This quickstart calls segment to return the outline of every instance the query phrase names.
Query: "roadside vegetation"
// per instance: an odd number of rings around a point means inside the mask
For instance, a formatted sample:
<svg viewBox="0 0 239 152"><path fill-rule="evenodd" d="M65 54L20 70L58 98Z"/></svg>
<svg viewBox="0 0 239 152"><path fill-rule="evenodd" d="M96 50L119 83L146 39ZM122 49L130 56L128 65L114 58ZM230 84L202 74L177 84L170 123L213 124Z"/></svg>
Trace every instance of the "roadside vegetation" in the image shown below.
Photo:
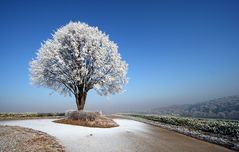
<svg viewBox="0 0 239 152"><path fill-rule="evenodd" d="M53 112L55 113L40 113L28 112L26 113L0 113L0 120L11 120L26 119L30 119L45 118L57 118L65 116L65 113Z"/></svg>
<svg viewBox="0 0 239 152"><path fill-rule="evenodd" d="M239 150L239 121L235 120L227 120L215 119L193 118L186 117L172 116L157 115L143 114L124 114L122 115L127 116L139 121L145 122L151 124L158 126L178 132L192 137L213 143L217 144L222 145L231 149L238 150Z"/></svg>
<svg viewBox="0 0 239 152"><path fill-rule="evenodd" d="M130 115L136 117L140 117L146 119L163 123L179 126L181 126L196 130L199 130L203 132L211 133L216 134L221 137L225 137L224 136L233 141L239 141L239 121L229 120L206 119L193 118L179 117L174 116L170 116L142 115Z"/></svg>

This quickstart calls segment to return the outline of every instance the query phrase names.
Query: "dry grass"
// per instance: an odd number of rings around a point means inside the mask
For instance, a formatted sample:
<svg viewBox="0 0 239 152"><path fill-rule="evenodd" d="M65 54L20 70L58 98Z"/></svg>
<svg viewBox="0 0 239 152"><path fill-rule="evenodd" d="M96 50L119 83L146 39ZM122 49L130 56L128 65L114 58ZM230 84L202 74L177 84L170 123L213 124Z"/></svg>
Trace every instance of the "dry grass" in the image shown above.
<svg viewBox="0 0 239 152"><path fill-rule="evenodd" d="M74 111L67 115L68 118L67 118L56 120L53 122L59 123L75 125L90 127L105 128L118 127L118 124L116 123L111 119L94 112L88 112L78 111Z"/></svg>
<svg viewBox="0 0 239 152"><path fill-rule="evenodd" d="M0 113L0 120L20 120L35 119L41 119L45 118L50 119L58 119L64 116L66 114L62 113L35 113L27 112L25 113Z"/></svg>
<svg viewBox="0 0 239 152"><path fill-rule="evenodd" d="M45 133L35 130L27 128L20 127L14 126L0 126L0 152L13 152L11 151L18 152L63 152L65 151L63 146L59 144L55 138Z"/></svg>

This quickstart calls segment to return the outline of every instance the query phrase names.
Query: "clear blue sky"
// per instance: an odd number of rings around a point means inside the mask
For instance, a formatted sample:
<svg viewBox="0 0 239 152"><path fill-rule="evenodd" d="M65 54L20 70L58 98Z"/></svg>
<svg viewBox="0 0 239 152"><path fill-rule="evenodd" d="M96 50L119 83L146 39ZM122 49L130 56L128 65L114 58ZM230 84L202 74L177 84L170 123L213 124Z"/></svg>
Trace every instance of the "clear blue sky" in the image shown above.
<svg viewBox="0 0 239 152"><path fill-rule="evenodd" d="M69 0L61 1L52 0L26 1L24 0L20 1L2 0L0 3L0 18L1 22L0 27L0 70L0 112L17 111L36 111L41 112L60 111L75 108L75 101L73 97L67 97L61 96L56 93L49 95L52 91L49 89L35 87L30 84L29 76L28 65L43 41L51 37L51 33L58 28L66 24L70 21L78 21L85 22L93 26L97 26L103 31L110 35L111 40L115 41L119 46L119 51L124 59L129 63L129 83L126 87L126 92L118 95L106 97L100 97L92 90L88 95L86 109L91 110L102 110L108 112L146 110L154 107L174 104L199 102L218 97L239 94L239 1L235 0L174 0L152 1L148 0L142 1L126 1L121 0L117 1L73 1Z"/></svg>

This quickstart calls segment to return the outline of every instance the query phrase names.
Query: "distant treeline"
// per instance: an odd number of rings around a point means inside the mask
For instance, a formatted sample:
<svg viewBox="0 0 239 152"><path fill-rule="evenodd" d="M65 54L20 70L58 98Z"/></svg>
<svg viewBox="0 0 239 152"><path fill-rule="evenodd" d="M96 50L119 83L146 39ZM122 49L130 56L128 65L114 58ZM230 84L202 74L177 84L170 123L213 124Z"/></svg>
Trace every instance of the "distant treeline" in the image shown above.
<svg viewBox="0 0 239 152"><path fill-rule="evenodd" d="M150 113L168 115L176 115L190 117L212 118L223 119L232 119L239 120L239 96L230 96L228 97L218 98L210 101L193 104L176 105L172 106L156 108L151 110Z"/></svg>

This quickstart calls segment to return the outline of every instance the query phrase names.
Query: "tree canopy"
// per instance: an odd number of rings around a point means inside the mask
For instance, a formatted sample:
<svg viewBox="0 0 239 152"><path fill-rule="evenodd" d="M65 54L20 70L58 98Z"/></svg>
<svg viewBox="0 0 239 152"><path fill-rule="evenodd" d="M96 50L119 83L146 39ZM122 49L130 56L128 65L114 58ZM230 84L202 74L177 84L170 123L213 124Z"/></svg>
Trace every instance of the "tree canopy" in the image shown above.
<svg viewBox="0 0 239 152"><path fill-rule="evenodd" d="M109 40L109 36L102 32L96 27L92 27L84 23L78 22L72 22L58 29L52 36L52 38L44 42L39 50L38 50L36 58L30 62L30 73L33 84L53 89L61 94L67 95L74 94L76 97L88 92L90 89L94 89L101 95L105 95L117 93L122 91L124 86L127 82L127 71L128 67L127 63L123 61L119 53L117 44Z"/></svg>

